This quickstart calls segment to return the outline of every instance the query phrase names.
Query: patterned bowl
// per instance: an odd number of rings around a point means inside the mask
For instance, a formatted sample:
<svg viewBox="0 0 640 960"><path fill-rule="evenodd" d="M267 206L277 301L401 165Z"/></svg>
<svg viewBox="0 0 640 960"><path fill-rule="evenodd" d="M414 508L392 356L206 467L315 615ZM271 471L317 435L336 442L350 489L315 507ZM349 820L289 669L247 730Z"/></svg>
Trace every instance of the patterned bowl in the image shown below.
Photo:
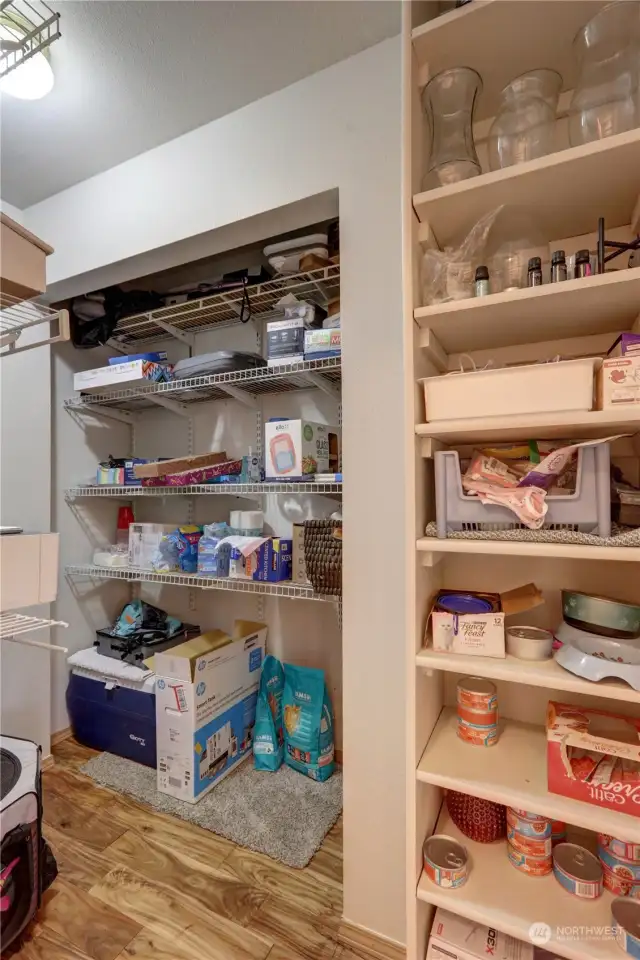
<svg viewBox="0 0 640 960"><path fill-rule="evenodd" d="M587 595L579 592L562 590L563 617L566 623L586 632L619 639L635 639L640 637L640 606L638 605L603 597Z"/></svg>

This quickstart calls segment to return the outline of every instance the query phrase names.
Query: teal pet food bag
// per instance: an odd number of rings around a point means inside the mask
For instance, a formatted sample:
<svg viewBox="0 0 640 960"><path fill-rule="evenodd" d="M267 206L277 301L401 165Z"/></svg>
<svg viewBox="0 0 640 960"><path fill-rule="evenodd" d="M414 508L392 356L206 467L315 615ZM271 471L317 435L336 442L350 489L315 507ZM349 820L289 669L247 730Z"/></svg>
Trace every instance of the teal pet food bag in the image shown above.
<svg viewBox="0 0 640 960"><path fill-rule="evenodd" d="M284 750L283 715L284 672L281 662L271 655L266 655L263 664L258 695L253 740L254 763L257 770L276 771L282 765Z"/></svg>
<svg viewBox="0 0 640 960"><path fill-rule="evenodd" d="M284 706L285 762L298 771L318 781L327 780L334 771L333 712L322 670L285 664Z"/></svg>

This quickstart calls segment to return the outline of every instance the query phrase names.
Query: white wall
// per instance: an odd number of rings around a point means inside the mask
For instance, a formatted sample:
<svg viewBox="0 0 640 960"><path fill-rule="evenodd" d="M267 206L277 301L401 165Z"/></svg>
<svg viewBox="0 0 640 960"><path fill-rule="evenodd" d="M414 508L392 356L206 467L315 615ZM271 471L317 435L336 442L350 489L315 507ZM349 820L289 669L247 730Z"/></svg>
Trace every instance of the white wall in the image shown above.
<svg viewBox="0 0 640 960"><path fill-rule="evenodd" d="M95 288L101 276L120 281L148 273L189 242L190 249L239 220L265 215L276 208L338 189L341 226L343 365L344 506L347 534L344 547L343 686L345 782L345 918L397 941L405 942L404 846L405 824L404 757L405 746L403 637L405 633L403 511L403 420L400 213L400 42L395 38L26 210L26 225L57 248L50 265L50 279L67 293L82 290L89 273Z"/></svg>

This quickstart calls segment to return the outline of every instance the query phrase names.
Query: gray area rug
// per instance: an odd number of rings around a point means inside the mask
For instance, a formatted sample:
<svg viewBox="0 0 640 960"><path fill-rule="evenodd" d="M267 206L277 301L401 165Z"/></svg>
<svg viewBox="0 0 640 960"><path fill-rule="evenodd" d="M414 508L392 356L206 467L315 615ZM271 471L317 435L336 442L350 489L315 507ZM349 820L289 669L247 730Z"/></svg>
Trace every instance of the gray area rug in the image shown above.
<svg viewBox="0 0 640 960"><path fill-rule="evenodd" d="M307 865L340 815L342 808L342 772L338 767L329 781L319 784L284 765L275 773L255 771L251 757L196 804L192 805L159 793L156 788L156 770L104 752L84 764L81 770L99 784L148 804L156 810L186 820L254 851L262 853L291 867L302 868Z"/></svg>

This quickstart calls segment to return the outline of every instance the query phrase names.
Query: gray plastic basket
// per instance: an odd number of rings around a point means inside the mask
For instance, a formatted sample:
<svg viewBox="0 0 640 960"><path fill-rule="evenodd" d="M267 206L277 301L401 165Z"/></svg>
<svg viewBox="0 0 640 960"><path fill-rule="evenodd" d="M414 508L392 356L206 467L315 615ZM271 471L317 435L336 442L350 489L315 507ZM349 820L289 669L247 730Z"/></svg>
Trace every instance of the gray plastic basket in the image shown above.
<svg viewBox="0 0 640 960"><path fill-rule="evenodd" d="M577 478L575 494L549 497L545 500L549 508L543 524L544 529L568 530L595 534L605 538L611 534L610 475L610 449L607 443L581 448L578 452ZM481 503L478 497L463 492L459 455L456 450L435 452L436 521L438 537L445 538L448 531L484 531L526 529L507 507Z"/></svg>

